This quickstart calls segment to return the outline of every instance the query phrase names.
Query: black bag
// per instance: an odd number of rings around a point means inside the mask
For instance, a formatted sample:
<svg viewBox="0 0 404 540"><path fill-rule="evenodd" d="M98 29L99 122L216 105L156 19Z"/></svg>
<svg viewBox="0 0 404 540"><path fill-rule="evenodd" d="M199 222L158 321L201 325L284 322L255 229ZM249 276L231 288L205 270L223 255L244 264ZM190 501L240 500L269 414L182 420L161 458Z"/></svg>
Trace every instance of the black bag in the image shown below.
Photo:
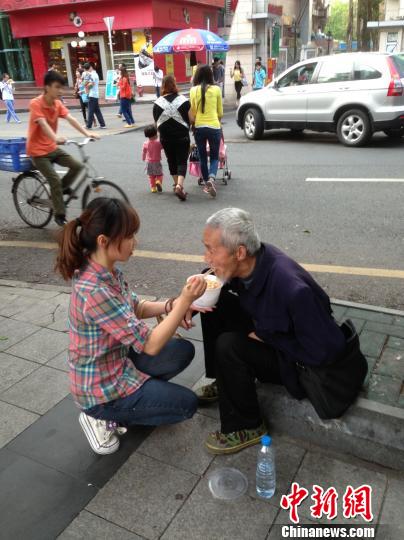
<svg viewBox="0 0 404 540"><path fill-rule="evenodd" d="M196 145L194 145L196 144L192 145L190 154L189 159L190 162L195 162L199 163L200 161L200 159L198 149Z"/></svg>
<svg viewBox="0 0 404 540"><path fill-rule="evenodd" d="M366 359L360 350L359 338L351 320L347 320L340 327L346 338L347 346L343 355L331 363L320 366L309 366L296 362L299 380L314 408L321 419L339 418L357 398L367 374L368 368Z"/></svg>

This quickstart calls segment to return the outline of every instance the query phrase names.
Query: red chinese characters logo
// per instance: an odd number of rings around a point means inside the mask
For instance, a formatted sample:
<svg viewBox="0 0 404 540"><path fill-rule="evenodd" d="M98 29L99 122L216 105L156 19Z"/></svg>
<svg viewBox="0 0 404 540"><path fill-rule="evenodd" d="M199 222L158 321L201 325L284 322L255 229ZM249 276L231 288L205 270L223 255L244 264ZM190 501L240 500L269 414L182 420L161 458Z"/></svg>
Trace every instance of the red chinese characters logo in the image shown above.
<svg viewBox="0 0 404 540"><path fill-rule="evenodd" d="M369 522L373 520L372 506L371 502L372 490L371 486L363 485L355 489L351 486L348 486L343 496L343 517L349 519L354 518L361 515L365 521ZM311 498L314 503L310 507L310 514L312 518L319 519L325 516L330 520L336 519L338 512L338 495L337 491L334 487L330 487L326 490L319 485L313 485L313 491ZM280 505L282 509L289 510L289 518L295 524L299 523L298 508L307 497L309 493L307 489L299 486L298 482L293 482L291 488L290 494L281 496Z"/></svg>

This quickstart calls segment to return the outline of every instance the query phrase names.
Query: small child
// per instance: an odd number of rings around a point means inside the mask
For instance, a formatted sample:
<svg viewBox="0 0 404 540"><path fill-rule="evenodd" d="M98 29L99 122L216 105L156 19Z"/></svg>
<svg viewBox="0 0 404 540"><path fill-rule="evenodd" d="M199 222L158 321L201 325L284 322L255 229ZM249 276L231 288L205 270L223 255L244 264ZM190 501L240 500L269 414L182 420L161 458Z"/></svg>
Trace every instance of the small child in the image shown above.
<svg viewBox="0 0 404 540"><path fill-rule="evenodd" d="M163 147L158 139L157 132L157 128L153 125L148 125L144 130L144 134L149 140L143 144L142 159L147 162L146 168L146 172L148 176L152 193L162 192L163 171L161 161L161 152Z"/></svg>

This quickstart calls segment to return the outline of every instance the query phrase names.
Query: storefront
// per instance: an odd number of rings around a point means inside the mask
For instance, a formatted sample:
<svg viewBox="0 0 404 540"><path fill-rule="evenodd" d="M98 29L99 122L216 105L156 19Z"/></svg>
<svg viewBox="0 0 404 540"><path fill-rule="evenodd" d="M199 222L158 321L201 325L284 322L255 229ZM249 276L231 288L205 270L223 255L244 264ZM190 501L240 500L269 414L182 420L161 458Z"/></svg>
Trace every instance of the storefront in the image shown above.
<svg viewBox="0 0 404 540"><path fill-rule="evenodd" d="M67 77L70 86L73 82L75 70L79 62L93 61L102 81L106 79L106 71L112 67L108 35L104 17L114 17L112 40L115 67L123 60L132 70L134 66L134 57L148 34L154 44L169 32L187 27L202 28L209 26L212 31L217 31L218 10L224 6L225 0L172 0L168 1L160 0L79 0L69 3L62 0L0 0L0 6L9 16L14 38L28 38L35 80L38 85L42 85L43 77L50 63L54 62L59 70ZM166 72L173 72L180 83L188 80L190 75L189 55L156 55L154 60Z"/></svg>
<svg viewBox="0 0 404 540"><path fill-rule="evenodd" d="M9 21L9 17L4 13L0 13L0 73L7 72L14 81L21 81L28 82L33 81L33 75L28 40L24 39L14 39L12 33Z"/></svg>

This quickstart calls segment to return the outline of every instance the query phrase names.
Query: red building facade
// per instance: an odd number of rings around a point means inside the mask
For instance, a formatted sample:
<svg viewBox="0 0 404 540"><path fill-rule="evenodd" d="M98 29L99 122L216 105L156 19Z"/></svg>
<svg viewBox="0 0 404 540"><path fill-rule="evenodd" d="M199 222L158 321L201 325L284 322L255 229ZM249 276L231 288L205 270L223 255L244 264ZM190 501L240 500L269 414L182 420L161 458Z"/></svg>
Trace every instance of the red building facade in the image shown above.
<svg viewBox="0 0 404 540"><path fill-rule="evenodd" d="M75 68L80 61L93 61L102 80L106 75L106 70L112 67L109 49L107 29L103 18L113 16L113 44L115 67L121 60L130 64L137 49L145 34L150 33L153 43L157 43L163 36L172 31L188 27L217 29L218 10L224 7L225 0L78 0L0 0L0 9L9 15L14 38L28 38L29 42L35 81L40 86L49 63L55 62L59 70L67 75L70 85L73 81ZM176 55L155 55L155 62L166 72L173 72L180 83L190 79L189 55L176 54ZM78 32L84 33L84 37L79 37Z"/></svg>

